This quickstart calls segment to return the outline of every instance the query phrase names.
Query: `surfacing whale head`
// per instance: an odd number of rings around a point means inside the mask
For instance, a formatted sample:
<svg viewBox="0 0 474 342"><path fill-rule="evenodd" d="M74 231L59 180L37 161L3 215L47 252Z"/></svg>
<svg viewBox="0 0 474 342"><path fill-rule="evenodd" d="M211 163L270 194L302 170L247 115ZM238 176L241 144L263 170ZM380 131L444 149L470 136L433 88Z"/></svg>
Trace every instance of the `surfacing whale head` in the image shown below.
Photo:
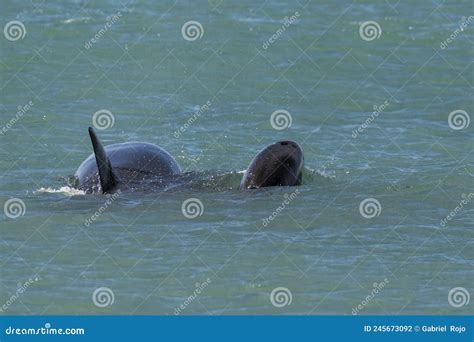
<svg viewBox="0 0 474 342"><path fill-rule="evenodd" d="M292 141L281 141L268 146L256 155L251 162L244 175L240 185L240 189L253 189L272 186L290 186L301 185L302 179L302 175L304 164L304 158L303 151L299 145Z"/></svg>

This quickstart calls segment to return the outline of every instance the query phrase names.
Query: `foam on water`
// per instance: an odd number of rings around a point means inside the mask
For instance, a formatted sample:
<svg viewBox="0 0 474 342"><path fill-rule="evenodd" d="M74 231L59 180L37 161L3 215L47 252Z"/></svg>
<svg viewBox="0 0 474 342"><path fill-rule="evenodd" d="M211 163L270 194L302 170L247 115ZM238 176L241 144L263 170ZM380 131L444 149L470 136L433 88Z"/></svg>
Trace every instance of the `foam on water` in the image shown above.
<svg viewBox="0 0 474 342"><path fill-rule="evenodd" d="M84 22L85 23L92 19L90 18L92 17L79 17L75 18L71 18L64 20L61 21L61 23L66 24L80 23Z"/></svg>
<svg viewBox="0 0 474 342"><path fill-rule="evenodd" d="M34 191L34 194L50 193L51 194L59 193L63 194L67 196L74 196L83 195L87 194L84 191L67 186L63 186L59 188L45 187L43 187Z"/></svg>

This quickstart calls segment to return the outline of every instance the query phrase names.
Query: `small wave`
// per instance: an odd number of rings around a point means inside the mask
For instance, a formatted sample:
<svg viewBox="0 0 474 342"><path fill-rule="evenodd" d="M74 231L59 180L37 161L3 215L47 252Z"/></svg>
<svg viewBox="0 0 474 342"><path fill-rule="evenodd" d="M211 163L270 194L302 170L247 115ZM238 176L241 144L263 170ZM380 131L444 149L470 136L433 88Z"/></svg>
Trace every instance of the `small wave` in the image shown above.
<svg viewBox="0 0 474 342"><path fill-rule="evenodd" d="M336 178L336 175L334 170L329 170L324 167L316 169L313 169L307 166L304 167L303 177L307 179L312 180L316 177L320 176L321 177L331 179Z"/></svg>
<svg viewBox="0 0 474 342"><path fill-rule="evenodd" d="M92 18L90 17L78 17L76 18L71 18L64 20L61 21L61 23L65 24L78 23L83 22L87 22Z"/></svg>
<svg viewBox="0 0 474 342"><path fill-rule="evenodd" d="M329 178L332 179L336 178L336 174L334 170L328 170L324 168L320 169L314 170L314 173L319 175L325 178Z"/></svg>
<svg viewBox="0 0 474 342"><path fill-rule="evenodd" d="M64 194L68 196L85 195L84 191L69 187L70 186L64 186L57 189L48 187L45 188L43 187L35 191L34 190L34 194L51 193L60 193Z"/></svg>
<svg viewBox="0 0 474 342"><path fill-rule="evenodd" d="M237 21L240 22L248 23L265 24L276 24L280 23L280 21L276 19L265 18L259 17L254 17L254 18L247 16L234 15L232 19Z"/></svg>

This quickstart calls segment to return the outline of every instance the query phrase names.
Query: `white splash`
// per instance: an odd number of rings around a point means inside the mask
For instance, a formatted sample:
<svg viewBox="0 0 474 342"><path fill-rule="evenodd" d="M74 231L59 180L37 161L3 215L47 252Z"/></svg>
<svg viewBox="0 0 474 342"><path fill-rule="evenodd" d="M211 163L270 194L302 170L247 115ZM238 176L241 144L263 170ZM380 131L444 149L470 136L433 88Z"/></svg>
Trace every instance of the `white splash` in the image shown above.
<svg viewBox="0 0 474 342"><path fill-rule="evenodd" d="M325 178L329 178L331 179L336 178L336 172L333 170L328 170L324 167L319 169L314 170L310 169L313 174L317 174Z"/></svg>
<svg viewBox="0 0 474 342"><path fill-rule="evenodd" d="M43 187L33 192L35 193L33 194L50 193L60 193L64 194L68 196L85 195L85 192L81 190L69 187L70 186L63 186L58 189L47 187L45 188Z"/></svg>
<svg viewBox="0 0 474 342"><path fill-rule="evenodd" d="M83 22L87 22L92 18L90 17L78 17L76 18L71 18L64 20L61 21L61 23L65 24L78 23Z"/></svg>

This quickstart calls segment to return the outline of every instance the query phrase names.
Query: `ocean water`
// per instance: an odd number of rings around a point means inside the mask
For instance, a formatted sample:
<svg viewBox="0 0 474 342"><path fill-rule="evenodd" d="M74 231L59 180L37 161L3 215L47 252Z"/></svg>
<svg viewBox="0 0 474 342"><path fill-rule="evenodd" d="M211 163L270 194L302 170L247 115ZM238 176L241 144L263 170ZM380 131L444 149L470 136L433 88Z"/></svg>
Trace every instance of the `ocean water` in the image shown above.
<svg viewBox="0 0 474 342"><path fill-rule="evenodd" d="M1 26L5 29L0 38L0 199L4 211L0 217L0 314L473 314L474 289L473 170L473 37L472 3L468 1L332 1L327 3L270 1L48 1L34 0L25 2L1 1L0 9ZM68 186L68 178L92 151L86 128L94 124L105 145L136 140L158 144L174 156L184 170L195 173L184 185L157 192L120 193L116 196L86 195ZM238 190L239 179L254 155L267 145L282 139L293 139L303 147L306 163L303 186L244 192Z"/></svg>

